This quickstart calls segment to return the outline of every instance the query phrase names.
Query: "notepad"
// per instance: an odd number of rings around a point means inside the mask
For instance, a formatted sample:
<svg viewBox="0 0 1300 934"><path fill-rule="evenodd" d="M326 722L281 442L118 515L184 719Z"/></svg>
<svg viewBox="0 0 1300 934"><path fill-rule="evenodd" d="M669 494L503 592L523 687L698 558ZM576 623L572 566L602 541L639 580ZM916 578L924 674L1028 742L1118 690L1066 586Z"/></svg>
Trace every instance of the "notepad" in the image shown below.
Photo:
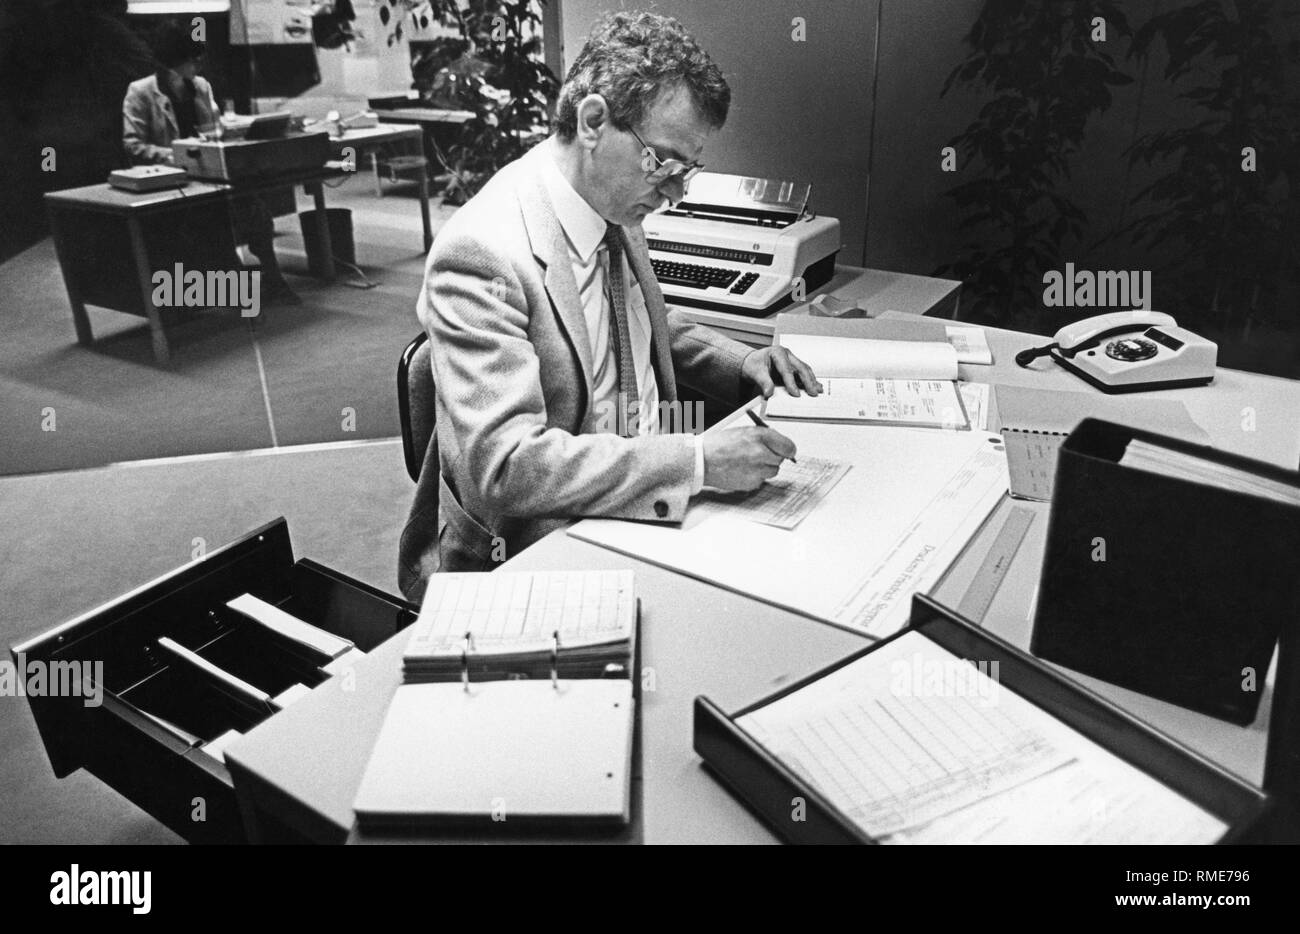
<svg viewBox="0 0 1300 934"><path fill-rule="evenodd" d="M562 680L554 688L549 681L501 681L470 684L467 689L456 683L402 685L397 689L358 790L353 806L361 829L454 826L469 823L488 823L505 828L553 821L618 825L629 821L634 706L631 681L626 678Z"/></svg>
<svg viewBox="0 0 1300 934"><path fill-rule="evenodd" d="M918 632L907 632L883 647L736 720L740 726L870 835L885 843L1206 843L1221 838L1227 827L1220 819L999 683L995 667L971 665Z"/></svg>

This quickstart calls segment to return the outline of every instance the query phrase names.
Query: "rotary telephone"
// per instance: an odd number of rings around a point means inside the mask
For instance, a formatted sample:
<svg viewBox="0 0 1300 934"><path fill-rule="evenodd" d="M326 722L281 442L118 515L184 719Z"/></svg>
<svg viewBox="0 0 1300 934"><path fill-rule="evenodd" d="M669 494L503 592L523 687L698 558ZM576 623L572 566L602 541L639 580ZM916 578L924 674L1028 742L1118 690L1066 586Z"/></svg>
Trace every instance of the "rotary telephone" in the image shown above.
<svg viewBox="0 0 1300 934"><path fill-rule="evenodd" d="M1025 368L1037 357L1049 356L1058 364L1104 392L1119 393L1203 385L1213 381L1217 357L1217 344L1178 326L1172 316L1159 312L1138 310L1104 314L1075 322L1058 331L1052 344L1023 351L1016 356L1016 363Z"/></svg>

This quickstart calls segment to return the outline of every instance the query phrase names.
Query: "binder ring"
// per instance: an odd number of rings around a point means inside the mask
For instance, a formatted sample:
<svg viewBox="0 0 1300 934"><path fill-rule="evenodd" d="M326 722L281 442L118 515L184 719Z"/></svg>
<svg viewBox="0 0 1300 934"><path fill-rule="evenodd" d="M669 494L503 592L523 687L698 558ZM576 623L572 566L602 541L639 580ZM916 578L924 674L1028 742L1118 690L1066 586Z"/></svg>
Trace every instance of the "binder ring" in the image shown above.
<svg viewBox="0 0 1300 934"><path fill-rule="evenodd" d="M552 686L554 690L558 690L558 656L560 644L558 630L554 630L551 658L551 674Z"/></svg>
<svg viewBox="0 0 1300 934"><path fill-rule="evenodd" d="M461 672L463 689L467 694L469 691L469 680L468 657L472 646L471 641L471 634L468 630L464 635L462 643L461 658Z"/></svg>

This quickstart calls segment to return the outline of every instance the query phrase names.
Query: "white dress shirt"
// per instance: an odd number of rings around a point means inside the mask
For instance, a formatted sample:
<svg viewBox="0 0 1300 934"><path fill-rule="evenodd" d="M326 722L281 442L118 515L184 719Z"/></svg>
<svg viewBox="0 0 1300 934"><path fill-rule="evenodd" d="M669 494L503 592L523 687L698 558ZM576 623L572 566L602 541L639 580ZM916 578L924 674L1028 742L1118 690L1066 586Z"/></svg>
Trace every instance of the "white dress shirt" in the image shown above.
<svg viewBox="0 0 1300 934"><path fill-rule="evenodd" d="M596 412L616 413L619 384L613 344L610 338L611 320L608 267L609 255L603 242L608 224L575 190L552 159L545 159L542 180L564 234L586 324L593 364L593 385L588 387ZM658 434L660 393L651 359L653 345L650 319L640 287L622 255L630 344L639 394L638 435ZM695 447L695 467L692 493L698 493L703 486L704 466L702 442L698 436L685 436ZM597 419L611 430L617 430L617 419Z"/></svg>

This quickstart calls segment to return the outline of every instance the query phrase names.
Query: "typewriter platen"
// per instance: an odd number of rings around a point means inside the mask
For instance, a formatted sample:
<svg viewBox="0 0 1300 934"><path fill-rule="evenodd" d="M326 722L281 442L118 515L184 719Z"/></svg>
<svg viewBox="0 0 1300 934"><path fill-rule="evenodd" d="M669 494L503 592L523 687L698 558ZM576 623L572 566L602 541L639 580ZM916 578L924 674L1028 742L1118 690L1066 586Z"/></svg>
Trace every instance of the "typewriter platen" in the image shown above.
<svg viewBox="0 0 1300 934"><path fill-rule="evenodd" d="M692 180L686 198L673 209L646 217L643 223L653 268L668 303L713 309L753 316L765 316L790 303L797 279L802 278L806 293L828 282L833 274L835 259L841 245L839 220L815 216L808 211L810 184L703 172Z"/></svg>

